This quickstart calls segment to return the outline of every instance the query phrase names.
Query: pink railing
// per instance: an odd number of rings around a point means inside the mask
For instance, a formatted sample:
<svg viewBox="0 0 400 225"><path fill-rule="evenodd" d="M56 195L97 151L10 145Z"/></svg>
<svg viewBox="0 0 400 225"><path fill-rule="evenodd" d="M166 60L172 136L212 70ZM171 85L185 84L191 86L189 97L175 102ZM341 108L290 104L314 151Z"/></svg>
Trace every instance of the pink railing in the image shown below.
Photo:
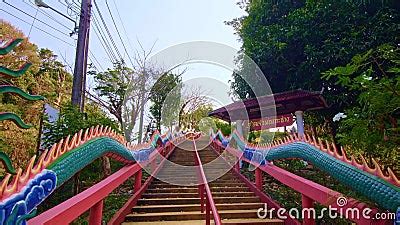
<svg viewBox="0 0 400 225"><path fill-rule="evenodd" d="M55 224L60 225L69 224L85 212L90 210L89 217L89 225L102 225L103 205L104 199L114 190L117 188L127 180L133 176L135 176L135 180L134 189L135 193L133 197L138 199L145 190L153 177L152 175L142 186L142 167L148 164L155 165L157 157L161 155L164 156L159 165L155 166L152 174L157 173L162 166L166 158L172 153L176 146L169 141L163 148L159 148L151 154L147 162L140 163L136 163L132 165L128 165L86 190L58 205L31 219L27 223L30 225L42 224L51 225ZM120 210L109 223L114 224L120 224L127 213L125 214L126 209L122 208L125 210Z"/></svg>
<svg viewBox="0 0 400 225"><path fill-rule="evenodd" d="M199 189L200 200L201 210L202 214L204 211L204 202L205 204L205 210L206 216L205 221L206 219L206 225L210 225L211 216L210 211L212 212L214 223L216 225L221 225L221 219L212 196L211 190L208 184L208 183L202 164L196 145L195 140L193 137L194 154L194 158L196 166L198 166L199 182L200 183L198 187ZM206 196L203 196L205 192Z"/></svg>
<svg viewBox="0 0 400 225"><path fill-rule="evenodd" d="M265 195L262 191L263 189L263 184L262 173L265 172L277 180L298 192L301 193L302 199L302 207L310 209L314 207L315 202L317 202L324 206L338 209L337 211L339 215L358 224L386 224L391 222L388 220L376 220L372 219L379 210L371 208L370 218L368 219L362 216L356 217L351 217L352 214L344 213L355 208L356 208L361 212L368 207L367 204L363 203L351 198L347 198L347 204L343 206L339 206L336 200L343 195L340 193L309 180L291 173L269 163L265 165L260 165L243 157L243 153L236 149L230 147L224 148L220 142L214 139L211 145L216 152L221 154L224 150L237 158L234 171L251 186L255 187L251 190L261 197L264 202L271 200L265 198ZM256 167L255 172L255 179L254 186L250 181L240 174L239 161L241 160L245 161ZM315 224L315 220L310 214L306 214L302 224L313 225ZM279 207L276 202L271 202L273 207ZM293 220L291 223L296 221Z"/></svg>

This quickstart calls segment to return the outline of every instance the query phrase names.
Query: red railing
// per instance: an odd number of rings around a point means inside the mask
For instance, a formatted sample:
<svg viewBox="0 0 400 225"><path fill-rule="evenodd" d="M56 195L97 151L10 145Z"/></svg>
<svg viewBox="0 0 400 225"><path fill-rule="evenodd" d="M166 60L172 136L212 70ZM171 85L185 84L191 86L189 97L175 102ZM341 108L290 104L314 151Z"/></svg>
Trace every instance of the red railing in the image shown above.
<svg viewBox="0 0 400 225"><path fill-rule="evenodd" d="M136 163L132 165L128 165L86 190L58 205L27 221L29 225L43 224L48 225L53 225L55 224L60 225L69 224L85 212L90 210L89 217L89 225L102 225L103 203L104 199L114 190L122 184L128 179L133 176L135 176L134 195L135 198L140 198L141 194L145 191L153 176L150 176L142 187L142 167L147 165L156 163L157 156L165 156L153 171L152 175L158 172L165 160L171 154L176 146L169 141L163 148L159 148L151 154L148 161L140 163ZM120 218L113 218L109 223L117 222L121 223Z"/></svg>
<svg viewBox="0 0 400 225"><path fill-rule="evenodd" d="M376 220L372 219L379 210L371 208L370 217L369 219L362 217L364 216L356 217L350 217L351 214L345 213L349 210L356 208L361 212L368 207L367 204L363 203L351 198L347 198L347 204L343 206L339 206L336 200L343 195L340 193L309 180L291 173L272 164L260 165L243 157L243 153L236 149L229 147L225 148L219 141L213 140L211 145L216 152L221 154L224 150L237 158L236 164L234 165L236 173L240 174L239 161L243 160L256 167L255 172L255 185L253 185L252 191L259 195L262 195L263 185L262 172L265 172L277 180L298 192L302 194L302 207L310 209L314 207L315 202L317 202L324 206L338 209L337 211L341 216L358 224L387 224L391 222L388 220ZM315 224L315 219L306 214L305 218L303 220L303 224L310 225ZM242 174L241 176L250 183Z"/></svg>
<svg viewBox="0 0 400 225"><path fill-rule="evenodd" d="M212 212L214 223L216 225L221 225L221 219L212 196L211 190L208 184L208 183L202 164L196 145L194 137L193 139L194 153L194 157L196 166L198 166L199 182L199 190L200 200L201 210L202 214L204 211L204 203L206 203L205 211L206 215L206 225L210 225L211 215L210 216L210 211ZM206 196L203 196L205 192ZM205 199L203 198L206 197Z"/></svg>

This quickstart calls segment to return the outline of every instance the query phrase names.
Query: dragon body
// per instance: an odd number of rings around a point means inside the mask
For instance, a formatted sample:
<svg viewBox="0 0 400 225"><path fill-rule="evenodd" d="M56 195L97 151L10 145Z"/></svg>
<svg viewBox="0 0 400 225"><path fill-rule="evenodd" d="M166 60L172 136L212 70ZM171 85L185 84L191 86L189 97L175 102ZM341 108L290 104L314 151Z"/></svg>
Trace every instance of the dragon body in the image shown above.
<svg viewBox="0 0 400 225"><path fill-rule="evenodd" d="M0 183L0 224L25 224L27 219L34 216L36 207L43 201L57 188L79 171L96 159L105 155L125 163L133 163L148 160L151 153L175 140L171 134L162 136L158 133L154 134L148 143L141 145L134 145L126 141L123 136L107 127L97 126L78 133L61 140L48 150L41 154L39 158L32 157L26 169L14 169L8 156L0 151L0 159L8 172ZM245 158L259 164L264 164L269 161L293 158L298 158L307 161L371 200L387 210L394 211L400 206L400 181L390 169L384 174L378 163L372 159L374 166L370 167L362 156L362 163L358 163L352 156L350 160L343 149L338 150L335 145L323 142L307 135L301 138L295 135L271 143L267 145L256 146L248 143L236 131L229 137L224 137L220 131L210 137L214 140L219 140L225 148L234 142ZM16 87L10 86L0 86L0 93L12 93L28 100L43 100L41 96L31 95ZM9 78L19 77L29 68L30 64L26 63L18 70L11 70L0 66L0 75ZM0 120L11 120L22 128L30 128L17 115L10 113L1 113ZM16 39L7 43L4 47L0 47L0 55L8 54L23 39Z"/></svg>
<svg viewBox="0 0 400 225"><path fill-rule="evenodd" d="M167 144L171 141L172 135L170 134L163 136L156 132L148 143L141 145L134 145L126 141L124 137L116 132L107 127L97 126L84 131L82 130L71 137L61 140L46 151L36 160L36 156L32 157L27 167L23 170L20 168L15 170L10 159L4 152L0 151L0 160L3 164L7 172L0 184L0 225L5 224L9 225L14 224L25 224L27 219L35 215L36 207L52 193L56 189L78 172L98 158L105 155L125 163L132 163L149 160L149 155L157 148ZM8 85L0 85L0 94L6 93L13 94L30 101L45 100L42 96L29 94L17 87ZM12 70L0 65L0 76L4 77L8 79L21 77L28 70L32 63L24 63L18 70ZM22 129L29 129L31 126L23 122L19 116L10 112L0 112L0 121L8 120L13 122ZM10 41L0 48L0 55L4 55L9 53L24 39L15 39Z"/></svg>
<svg viewBox="0 0 400 225"><path fill-rule="evenodd" d="M367 163L365 159L361 156L362 164L358 163L353 156L349 159L343 147L340 152L334 144L327 142L323 143L319 138L318 142L314 137L306 136L301 138L295 135L287 137L283 140L278 140L266 145L259 146L248 144L236 131L229 137L224 137L221 132L212 135L212 139L218 139L225 148L232 142L235 142L245 158L262 165L269 161L296 158L309 162L316 167L329 174L340 182L346 185L362 195L365 196L383 208L395 212L400 206L400 181L395 175L390 168L387 171L387 175L384 174L379 164L374 160L372 160L374 166L371 168Z"/></svg>
<svg viewBox="0 0 400 225"><path fill-rule="evenodd" d="M18 169L11 182L12 175L7 173L0 185L0 224L25 224L25 220L33 213L38 205L45 199L57 188L79 171L99 157L106 155L111 157L117 160L128 164L148 160L151 153L159 147L162 147L171 142L172 134L162 136L156 132L148 143L140 145L134 145L125 141L124 137L107 127L97 126L84 131L82 130L73 136L61 140L46 151L36 161L36 156L32 157L28 165L24 170L24 174L22 169Z"/></svg>

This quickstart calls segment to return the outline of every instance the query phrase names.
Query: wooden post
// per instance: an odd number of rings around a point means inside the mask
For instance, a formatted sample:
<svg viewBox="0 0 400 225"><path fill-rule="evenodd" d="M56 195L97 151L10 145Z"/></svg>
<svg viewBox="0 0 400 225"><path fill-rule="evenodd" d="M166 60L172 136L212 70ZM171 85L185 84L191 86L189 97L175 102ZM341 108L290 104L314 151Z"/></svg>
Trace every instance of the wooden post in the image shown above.
<svg viewBox="0 0 400 225"><path fill-rule="evenodd" d="M89 221L89 225L102 225L102 218L103 204L103 200L101 200L93 206L90 210Z"/></svg>
<svg viewBox="0 0 400 225"><path fill-rule="evenodd" d="M239 173L241 172L240 169L240 157L236 157L236 160L238 161L236 161L234 166L235 170Z"/></svg>
<svg viewBox="0 0 400 225"><path fill-rule="evenodd" d="M204 201L205 203L204 196L204 190L205 192L204 187L204 185L200 185L199 187L200 195L201 211L203 214L204 210Z"/></svg>
<svg viewBox="0 0 400 225"><path fill-rule="evenodd" d="M142 177L142 169L141 169L136 173L135 177L134 192L135 193L137 193L141 187L142 181L141 183Z"/></svg>
<svg viewBox="0 0 400 225"><path fill-rule="evenodd" d="M157 161L157 155L150 164L151 164L151 169L152 173L156 170L157 166L156 159Z"/></svg>
<svg viewBox="0 0 400 225"><path fill-rule="evenodd" d="M210 225L210 220L211 218L210 213L211 209L209 200L207 197L206 204L206 225Z"/></svg>
<svg viewBox="0 0 400 225"><path fill-rule="evenodd" d="M259 170L258 166L255 171L255 184L258 189L263 190L263 181L262 172L260 168Z"/></svg>
<svg viewBox="0 0 400 225"><path fill-rule="evenodd" d="M296 118L297 128L297 132L299 136L300 137L304 137L304 129L303 112L301 111L297 111L295 112Z"/></svg>
<svg viewBox="0 0 400 225"><path fill-rule="evenodd" d="M303 225L315 225L315 218L312 217L316 215L312 215L310 212L310 210L305 210L307 211L304 211ZM302 208L305 209L305 208L310 209L314 209L314 201L306 195L302 194Z"/></svg>

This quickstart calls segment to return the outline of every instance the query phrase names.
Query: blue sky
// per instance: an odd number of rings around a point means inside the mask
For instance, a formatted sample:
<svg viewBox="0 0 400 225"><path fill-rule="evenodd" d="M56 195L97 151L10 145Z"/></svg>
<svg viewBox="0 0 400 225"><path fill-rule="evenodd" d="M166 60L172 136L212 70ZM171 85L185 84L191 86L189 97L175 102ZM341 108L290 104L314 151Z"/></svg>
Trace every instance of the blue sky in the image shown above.
<svg viewBox="0 0 400 225"><path fill-rule="evenodd" d="M225 21L244 15L244 11L237 6L235 0L204 0L200 1L190 0L170 0L166 1L156 0L107 0L117 24L119 30L129 54L133 56L132 51L139 48L138 41L142 43L143 47L148 51L155 42L153 53L179 43L198 40L219 42L239 49L241 45L231 26L224 25ZM24 32L35 43L40 47L52 49L57 55L61 55L72 68L76 52L74 47L44 33L31 25L34 19L0 1L1 8L26 21L26 23L0 10L0 18L10 22ZM34 0L5 0L9 3L29 14L37 18L33 25L46 31L73 45L75 41L67 35L70 31L67 27L73 28L73 23L48 9L37 9L34 5ZM212 76L225 82L230 78L230 71L219 68L210 68L210 66L192 65L183 79L200 76ZM94 56L89 57L91 62L96 60L95 65L104 69L111 66L110 61L92 28L90 36L90 50ZM96 0L121 54L128 60L113 25L104 0ZM42 0L47 4L66 14L74 15L67 8L65 0ZM41 20L58 29L57 31L45 25L37 20ZM118 17L116 6L123 22L126 34ZM43 14L48 14L62 24L60 24ZM99 19L97 11L93 7L93 11ZM73 4L73 0L67 0L69 2ZM80 4L75 0L76 5Z"/></svg>
<svg viewBox="0 0 400 225"><path fill-rule="evenodd" d="M224 22L244 15L246 13L236 5L236 0L154 0L107 0L121 35L129 54L133 56L133 51L139 48L138 40L147 51L156 43L152 51L155 55L157 52L177 44L193 41L210 41L224 44L239 50L241 44L232 27L225 25ZM75 57L75 40L68 35L74 26L72 22L55 13L49 9L42 8L38 9L34 4L34 0L5 0L17 8L16 9L0 1L0 8L8 12L8 14L0 10L0 18L10 22L24 32L29 37L30 41L42 48L49 48L72 68ZM232 71L214 65L198 63L186 66L186 72L183 77L184 81L192 85L197 79L204 79L215 78L216 82L209 82L205 80L197 80L205 84L204 89L214 98L218 98L218 92L228 92ZM99 70L113 66L94 31L93 21L90 36L90 53L89 61L93 62ZM129 62L124 51L106 6L106 0L97 0L98 5L117 46L127 63ZM73 7L78 7L80 3L76 0L42 0L47 4L73 18L78 18L67 6L69 2ZM230 100L226 95L220 98L218 106L228 104ZM92 11L99 21L99 15L93 6ZM19 9L37 18L36 20L18 10ZM124 28L118 16L118 11L123 21ZM57 38L51 36L38 29L46 31ZM53 27L52 28L40 22L40 20ZM89 78L88 86L94 82Z"/></svg>

